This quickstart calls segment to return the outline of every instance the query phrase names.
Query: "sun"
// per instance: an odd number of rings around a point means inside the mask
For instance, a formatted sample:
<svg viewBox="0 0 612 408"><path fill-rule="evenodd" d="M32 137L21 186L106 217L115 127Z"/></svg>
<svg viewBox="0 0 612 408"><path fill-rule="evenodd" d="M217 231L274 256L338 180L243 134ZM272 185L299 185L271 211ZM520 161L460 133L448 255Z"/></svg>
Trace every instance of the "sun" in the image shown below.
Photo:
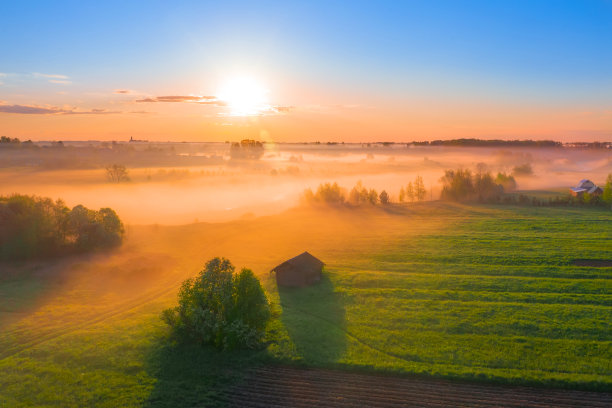
<svg viewBox="0 0 612 408"><path fill-rule="evenodd" d="M237 77L226 80L220 87L218 93L218 99L226 103L232 116L250 116L263 114L269 109L268 94L269 92L263 84L253 78L247 77Z"/></svg>

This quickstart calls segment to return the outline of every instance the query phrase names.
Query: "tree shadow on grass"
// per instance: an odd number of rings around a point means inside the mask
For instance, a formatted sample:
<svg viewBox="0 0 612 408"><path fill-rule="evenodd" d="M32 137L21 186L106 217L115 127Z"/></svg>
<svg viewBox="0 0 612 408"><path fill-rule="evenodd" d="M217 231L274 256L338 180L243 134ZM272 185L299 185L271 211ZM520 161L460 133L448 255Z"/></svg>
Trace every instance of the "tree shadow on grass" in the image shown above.
<svg viewBox="0 0 612 408"><path fill-rule="evenodd" d="M263 364L267 354L265 350L252 351L246 350L224 352L197 344L175 343L163 338L149 356L148 365L148 370L156 380L154 387L144 406L149 407L220 407L228 405L231 389L242 381L248 370Z"/></svg>
<svg viewBox="0 0 612 408"><path fill-rule="evenodd" d="M342 294L334 291L334 287L328 275L324 273L319 283L305 288L294 288L278 287L282 312L281 320L296 348L305 363L326 366L334 365L344 355L347 346L345 309Z"/></svg>

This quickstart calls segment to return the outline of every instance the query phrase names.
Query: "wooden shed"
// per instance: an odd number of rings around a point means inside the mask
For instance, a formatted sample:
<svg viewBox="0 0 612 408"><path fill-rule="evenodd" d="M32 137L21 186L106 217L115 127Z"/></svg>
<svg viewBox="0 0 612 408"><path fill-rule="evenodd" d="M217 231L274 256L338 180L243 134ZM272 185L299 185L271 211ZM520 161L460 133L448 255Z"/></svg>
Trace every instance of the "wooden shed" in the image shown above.
<svg viewBox="0 0 612 408"><path fill-rule="evenodd" d="M304 287L320 281L321 279L324 263L309 253L305 252L284 262L273 268L271 272L275 272L278 286Z"/></svg>

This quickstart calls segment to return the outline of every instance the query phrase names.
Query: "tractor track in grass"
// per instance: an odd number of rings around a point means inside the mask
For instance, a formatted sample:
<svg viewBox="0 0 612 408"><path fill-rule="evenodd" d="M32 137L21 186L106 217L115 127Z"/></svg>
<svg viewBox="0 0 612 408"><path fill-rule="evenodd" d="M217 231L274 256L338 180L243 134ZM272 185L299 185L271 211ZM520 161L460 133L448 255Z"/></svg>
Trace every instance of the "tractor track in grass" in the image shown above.
<svg viewBox="0 0 612 408"><path fill-rule="evenodd" d="M121 315L143 306L175 290L179 286L183 279L176 279L168 280L163 284L164 288L149 291L144 294L112 307L112 309L105 312L95 314L95 317L91 318L85 316L77 322L67 324L57 328L52 328L46 331L41 332L40 326L36 328L36 335L31 335L32 338L16 343L14 338L7 341L14 344L13 347L9 346L4 348L0 353L0 361L9 358L43 343L74 332L76 331ZM6 338L7 336L16 337L18 341L19 336L30 332L34 329L28 328L20 328L3 333L2 337Z"/></svg>
<svg viewBox="0 0 612 408"><path fill-rule="evenodd" d="M508 386L455 382L442 380L384 376L323 369L307 369L273 366L269 366L249 371L242 382L226 391L218 397L219 402L232 407L293 407L297 408L318 406L333 407L379 407L383 408L406 407L510 407L556 408L583 407L601 408L612 406L612 394L606 393L537 388L521 386Z"/></svg>

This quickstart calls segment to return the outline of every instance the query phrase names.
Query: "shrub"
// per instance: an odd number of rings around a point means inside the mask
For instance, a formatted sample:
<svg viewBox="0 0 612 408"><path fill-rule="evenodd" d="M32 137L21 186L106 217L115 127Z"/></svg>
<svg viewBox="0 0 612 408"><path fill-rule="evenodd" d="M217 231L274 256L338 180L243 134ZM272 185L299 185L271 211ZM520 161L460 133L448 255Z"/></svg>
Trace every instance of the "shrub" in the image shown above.
<svg viewBox="0 0 612 408"><path fill-rule="evenodd" d="M184 280L178 296L178 307L165 310L162 314L162 319L170 325L175 335L181 340L188 340L210 345L219 349L228 350L239 348L256 348L261 342L266 324L270 317L270 306L260 283L251 270L243 269L234 275L235 268L228 259L218 257L208 261L197 277Z"/></svg>
<svg viewBox="0 0 612 408"><path fill-rule="evenodd" d="M512 175L517 176L529 176L533 175L533 170L531 164L527 163L525 163L525 164L517 166L514 167L512 171Z"/></svg>

